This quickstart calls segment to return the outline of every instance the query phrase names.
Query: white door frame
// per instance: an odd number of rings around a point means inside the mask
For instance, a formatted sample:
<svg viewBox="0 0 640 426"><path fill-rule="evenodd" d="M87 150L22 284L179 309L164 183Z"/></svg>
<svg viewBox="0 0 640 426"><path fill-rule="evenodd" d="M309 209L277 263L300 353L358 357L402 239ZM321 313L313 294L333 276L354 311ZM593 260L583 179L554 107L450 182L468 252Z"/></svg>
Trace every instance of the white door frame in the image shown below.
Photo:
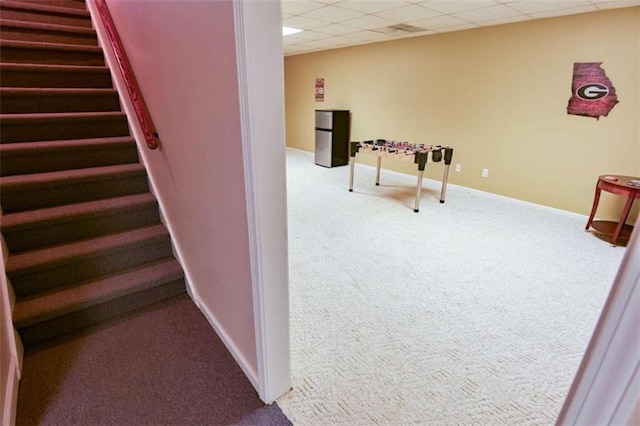
<svg viewBox="0 0 640 426"><path fill-rule="evenodd" d="M284 73L281 22L281 5L279 0L244 1L234 0L234 9L244 168L253 290L259 396L266 403L272 402L290 389L290 359L287 226L286 183L286 161L284 127Z"/></svg>

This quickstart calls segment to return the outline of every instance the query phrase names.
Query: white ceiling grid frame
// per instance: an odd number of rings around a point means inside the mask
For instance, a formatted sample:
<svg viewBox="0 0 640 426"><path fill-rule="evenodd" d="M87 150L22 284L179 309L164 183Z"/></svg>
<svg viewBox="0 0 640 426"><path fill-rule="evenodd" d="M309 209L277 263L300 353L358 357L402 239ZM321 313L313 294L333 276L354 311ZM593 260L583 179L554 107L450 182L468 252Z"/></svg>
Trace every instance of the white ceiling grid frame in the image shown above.
<svg viewBox="0 0 640 426"><path fill-rule="evenodd" d="M283 25L301 29L305 31L284 38L284 52L285 56L351 46L460 30L537 19L625 7L640 6L640 0L283 0ZM388 27L403 24L426 29L419 32L406 32Z"/></svg>

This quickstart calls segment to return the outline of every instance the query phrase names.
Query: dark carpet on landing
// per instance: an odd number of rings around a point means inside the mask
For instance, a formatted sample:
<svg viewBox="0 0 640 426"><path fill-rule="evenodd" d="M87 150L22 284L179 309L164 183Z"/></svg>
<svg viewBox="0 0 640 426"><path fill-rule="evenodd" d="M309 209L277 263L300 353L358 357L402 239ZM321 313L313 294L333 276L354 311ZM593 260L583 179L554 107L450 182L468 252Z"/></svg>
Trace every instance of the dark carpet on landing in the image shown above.
<svg viewBox="0 0 640 426"><path fill-rule="evenodd" d="M165 424L188 425L292 425L276 404L264 406L248 380L201 313L188 296L183 295L159 303L137 313L47 344L30 348L25 352L23 372L20 384L17 417L17 425L49 424L54 425L84 424L89 425L158 425Z"/></svg>

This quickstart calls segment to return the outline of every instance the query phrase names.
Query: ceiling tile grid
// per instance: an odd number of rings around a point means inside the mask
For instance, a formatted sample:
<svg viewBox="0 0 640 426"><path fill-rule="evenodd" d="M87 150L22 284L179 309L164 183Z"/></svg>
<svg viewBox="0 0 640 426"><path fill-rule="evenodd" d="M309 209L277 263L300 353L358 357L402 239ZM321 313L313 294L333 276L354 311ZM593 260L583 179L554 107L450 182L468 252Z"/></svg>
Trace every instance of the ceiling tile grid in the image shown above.
<svg viewBox="0 0 640 426"><path fill-rule="evenodd" d="M287 56L397 39L521 21L597 11L615 8L640 6L640 0L282 0L283 25L304 31L284 37L284 55Z"/></svg>

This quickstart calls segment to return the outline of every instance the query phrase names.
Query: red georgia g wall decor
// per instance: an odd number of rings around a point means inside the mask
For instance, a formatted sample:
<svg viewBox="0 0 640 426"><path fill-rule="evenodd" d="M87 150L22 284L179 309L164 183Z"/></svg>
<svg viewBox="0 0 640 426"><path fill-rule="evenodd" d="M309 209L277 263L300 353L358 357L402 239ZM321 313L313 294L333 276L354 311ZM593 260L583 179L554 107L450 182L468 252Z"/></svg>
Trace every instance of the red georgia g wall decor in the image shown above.
<svg viewBox="0 0 640 426"><path fill-rule="evenodd" d="M318 102L323 102L324 100L324 78L316 78L315 81L315 101Z"/></svg>
<svg viewBox="0 0 640 426"><path fill-rule="evenodd" d="M574 63L573 71L572 92L572 96L569 101L567 109L567 114L585 116L599 119L600 116L607 116L608 114L618 102L615 89L604 71L601 67L601 62L594 63Z"/></svg>

